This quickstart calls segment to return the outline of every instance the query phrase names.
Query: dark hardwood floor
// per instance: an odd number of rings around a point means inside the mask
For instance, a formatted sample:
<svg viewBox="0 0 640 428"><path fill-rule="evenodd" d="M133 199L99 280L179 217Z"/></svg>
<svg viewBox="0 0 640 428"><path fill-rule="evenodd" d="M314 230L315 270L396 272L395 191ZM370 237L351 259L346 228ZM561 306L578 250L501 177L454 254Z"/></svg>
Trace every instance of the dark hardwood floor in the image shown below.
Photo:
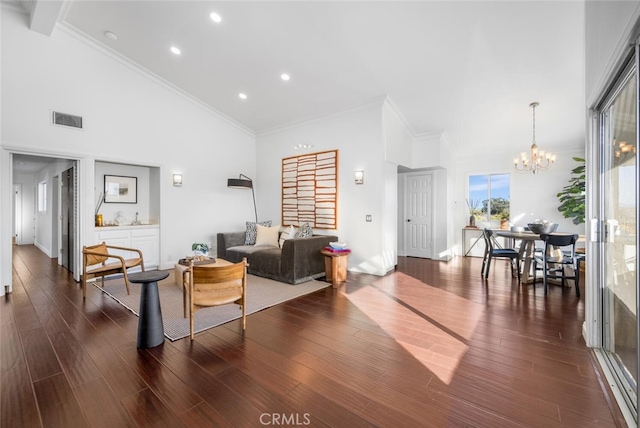
<svg viewBox="0 0 640 428"><path fill-rule="evenodd" d="M14 247L13 268L14 291L0 300L1 427L70 427L181 426L248 427L271 426L354 427L464 427L607 427L626 426L581 335L585 301L576 298L573 289L553 286L545 299L541 286L519 285L511 278L506 262L497 260L487 281L481 280L479 258L457 258L449 263L401 257L397 271L383 277L348 273L348 283L336 291L331 287L249 316L244 336L237 321L197 334L193 344L187 338L146 350L136 350L137 318L93 287L87 287L87 300L69 274L32 246Z"/></svg>

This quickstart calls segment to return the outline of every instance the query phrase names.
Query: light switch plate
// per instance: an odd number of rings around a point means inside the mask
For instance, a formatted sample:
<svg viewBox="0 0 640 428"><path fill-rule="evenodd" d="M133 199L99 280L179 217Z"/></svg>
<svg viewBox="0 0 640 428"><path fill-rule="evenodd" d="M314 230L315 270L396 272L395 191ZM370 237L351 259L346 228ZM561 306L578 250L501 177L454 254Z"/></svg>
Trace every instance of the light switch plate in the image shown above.
<svg viewBox="0 0 640 428"><path fill-rule="evenodd" d="M371 222L372 220L372 216L370 215L366 215L366 222Z"/></svg>

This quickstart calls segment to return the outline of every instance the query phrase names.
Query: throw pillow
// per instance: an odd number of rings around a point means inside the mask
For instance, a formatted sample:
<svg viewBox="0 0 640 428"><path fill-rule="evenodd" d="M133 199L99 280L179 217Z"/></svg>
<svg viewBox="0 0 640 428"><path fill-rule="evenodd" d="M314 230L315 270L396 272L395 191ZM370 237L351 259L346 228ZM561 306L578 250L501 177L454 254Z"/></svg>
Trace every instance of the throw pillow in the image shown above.
<svg viewBox="0 0 640 428"><path fill-rule="evenodd" d="M256 237L255 246L269 246L278 247L278 237L280 226L269 227L258 224Z"/></svg>
<svg viewBox="0 0 640 428"><path fill-rule="evenodd" d="M255 245L256 239L257 230L255 222L246 222L246 232L245 245ZM271 220L259 222L260 225L270 227L271 225Z"/></svg>
<svg viewBox="0 0 640 428"><path fill-rule="evenodd" d="M294 238L296 233L296 230L293 225L291 225L284 230L283 230L280 236L279 242L279 246L281 249L283 245L285 240Z"/></svg>
<svg viewBox="0 0 640 428"><path fill-rule="evenodd" d="M295 238L307 238L312 237L313 233L313 229L308 222L303 224L302 224L298 230L295 235Z"/></svg>

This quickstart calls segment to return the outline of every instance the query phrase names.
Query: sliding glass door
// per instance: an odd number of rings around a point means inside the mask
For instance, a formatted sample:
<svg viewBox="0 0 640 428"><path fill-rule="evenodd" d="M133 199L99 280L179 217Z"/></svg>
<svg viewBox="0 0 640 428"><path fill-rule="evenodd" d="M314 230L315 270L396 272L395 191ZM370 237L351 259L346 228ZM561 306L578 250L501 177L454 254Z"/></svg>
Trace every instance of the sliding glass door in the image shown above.
<svg viewBox="0 0 640 428"><path fill-rule="evenodd" d="M598 262L601 268L598 287L601 291L602 329L602 346L619 387L631 408L636 408L638 371L638 335L637 302L638 286L636 268L638 176L637 169L637 156L638 124L637 109L638 103L637 66L634 58L619 77L599 110L600 134L600 170L598 175L600 192L600 256Z"/></svg>

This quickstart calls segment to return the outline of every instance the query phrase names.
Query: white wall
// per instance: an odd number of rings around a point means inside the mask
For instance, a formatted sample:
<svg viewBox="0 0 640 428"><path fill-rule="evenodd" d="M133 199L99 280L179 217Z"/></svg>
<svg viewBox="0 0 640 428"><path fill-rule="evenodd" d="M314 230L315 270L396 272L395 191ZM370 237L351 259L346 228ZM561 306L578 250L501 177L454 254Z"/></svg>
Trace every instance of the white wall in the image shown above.
<svg viewBox="0 0 640 428"><path fill-rule="evenodd" d="M612 71L619 66L619 62L624 58L624 53L628 51L630 44L634 43L633 36L638 34L634 27L640 14L640 1L586 1L585 6L585 76L587 107L592 107L597 98L609 83L613 76Z"/></svg>
<svg viewBox="0 0 640 428"><path fill-rule="evenodd" d="M388 233L395 235L396 223L388 224L394 221L386 210L385 204L392 203L393 195L384 195L391 175L383 160L384 156L382 129L382 101L361 107L257 136L257 155L260 162L256 187L258 205L262 211L258 213L261 220L271 219L277 225L281 220L281 159L303 153L293 147L298 144L312 144L313 148L306 152L318 152L335 149L339 149L338 230L316 231L326 234L336 234L340 241L346 241L352 252L349 258L349 270L383 275L395 266L395 243ZM354 181L355 170L364 170L364 185L356 185ZM244 219L251 218L250 211L246 209ZM365 222L366 215L372 215L372 222Z"/></svg>
<svg viewBox="0 0 640 428"><path fill-rule="evenodd" d="M59 183L59 181L53 181L55 176L61 176L61 173L72 167L73 163L66 160L58 159L50 164L46 167L34 174L35 181L34 186L36 190L39 183L43 181L47 182L47 204L45 212L38 212L36 208L35 240L34 244L42 251L50 257L58 257L58 250L52 247L52 243L57 241L57 237L52 236L59 230L53 227L53 222L58 220L58 212L53 212L57 205L53 200L56 193L54 189L55 183Z"/></svg>
<svg viewBox="0 0 640 428"><path fill-rule="evenodd" d="M539 172L535 175L528 173L519 173L514 170L512 160L509 153L489 153L483 156L479 155L472 158L461 158L456 161L454 187L453 218L457 226L454 235L457 254L462 254L462 228L468 223L469 213L465 200L468 196L468 176L472 175L492 173L510 173L510 201L511 225L525 226L530 222L537 219L545 219L559 224L558 231L563 232L585 234L585 224L574 225L571 219L565 219L557 209L560 204L556 195L568 183L571 176L571 170L578 165L572 158L576 157L585 158L584 148L575 147L560 151L554 150L557 154L557 162L547 170ZM486 226L499 227L499 223L491 224L478 223L479 227Z"/></svg>
<svg viewBox="0 0 640 428"><path fill-rule="evenodd" d="M95 182L94 160L159 167L159 196L161 200L161 268L170 267L179 258L190 252L191 243L196 241L215 242L215 233L240 228L244 219L237 215L238 211L250 212L252 203L242 193L226 187L226 179L241 172L253 177L256 171L255 138L251 133L188 97L175 91L97 46L88 44L80 37L58 27L47 37L29 30L27 17L10 9L2 9L2 128L1 185L3 198L11 193L11 169L9 152L49 155L79 160L81 234L84 240L93 235L95 199L94 189L103 185ZM11 284L11 208L3 206L1 213L2 285ZM85 130L69 129L50 125L50 109L84 116ZM172 187L171 175L175 172L183 173L183 187Z"/></svg>

